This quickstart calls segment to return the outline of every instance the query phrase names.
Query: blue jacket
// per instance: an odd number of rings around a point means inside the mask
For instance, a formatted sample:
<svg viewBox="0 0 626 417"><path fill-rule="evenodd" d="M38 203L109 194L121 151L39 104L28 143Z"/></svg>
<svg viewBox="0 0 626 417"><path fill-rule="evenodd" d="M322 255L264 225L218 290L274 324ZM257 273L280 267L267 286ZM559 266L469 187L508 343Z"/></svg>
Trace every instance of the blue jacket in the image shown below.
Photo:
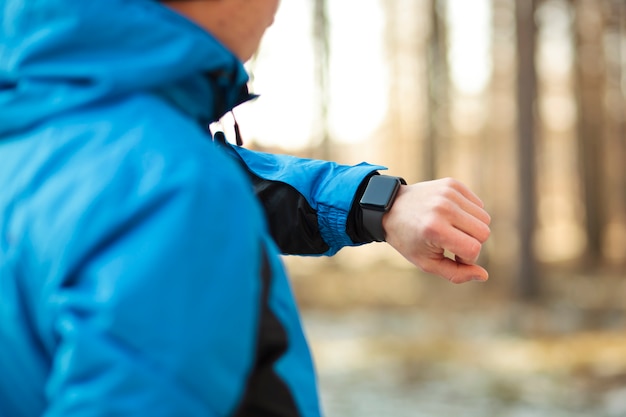
<svg viewBox="0 0 626 417"><path fill-rule="evenodd" d="M245 99L246 74L242 64L206 32L152 0L0 0L0 417L191 416L320 416L314 369L298 313L280 257L280 252L331 255L342 247L367 242L352 203L362 180L379 167L363 164L352 167L254 152L212 141L205 126Z"/></svg>

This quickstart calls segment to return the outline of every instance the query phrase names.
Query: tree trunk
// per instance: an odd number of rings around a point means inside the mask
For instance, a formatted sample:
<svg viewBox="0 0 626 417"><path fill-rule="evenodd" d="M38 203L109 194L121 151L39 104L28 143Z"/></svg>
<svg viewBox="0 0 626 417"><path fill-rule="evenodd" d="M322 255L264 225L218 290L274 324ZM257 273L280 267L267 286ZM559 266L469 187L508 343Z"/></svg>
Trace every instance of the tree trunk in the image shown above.
<svg viewBox="0 0 626 417"><path fill-rule="evenodd" d="M447 113L449 108L449 72L447 54L447 28L445 16L446 0L430 0L431 24L431 30L428 45L428 64L427 68L428 80L428 126L427 135L424 146L422 175L424 179L432 179L437 178L438 164L438 148L445 148L448 137L447 129L448 123Z"/></svg>
<svg viewBox="0 0 626 417"><path fill-rule="evenodd" d="M535 62L536 40L536 28L534 19L536 8L536 0L516 0L517 44L517 99L518 161L519 195L520 206L519 211L519 235L520 241L517 277L518 283L518 294L521 298L528 299L536 298L539 291L539 279L536 259L533 248L533 239L536 223L536 197L535 186L536 182L535 155L536 128L535 107L537 80Z"/></svg>
<svg viewBox="0 0 626 417"><path fill-rule="evenodd" d="M576 0L575 5L576 51L578 55L576 61L576 78L578 98L578 138L580 150L586 220L587 251L586 260L590 266L598 265L602 259L604 232L606 227L605 198L606 177L604 170L605 133L604 128L604 105L605 63L603 51L603 19L601 9L602 3L595 0Z"/></svg>
<svg viewBox="0 0 626 417"><path fill-rule="evenodd" d="M316 146L317 151L314 153L316 157L327 160L331 159L331 144L329 130L328 111L328 107L330 95L329 90L329 65L330 57L329 34L329 26L326 0L314 0L313 21L313 36L314 44L315 74L318 87L317 97L318 101L317 106L318 115L317 116L318 136L319 146Z"/></svg>
<svg viewBox="0 0 626 417"><path fill-rule="evenodd" d="M608 201L606 222L612 224L615 229L611 230L607 227L603 254L611 260L626 263L626 237L623 232L626 228L626 101L625 95L626 89L626 65L624 53L626 46L626 3L622 0L609 0L605 5L606 23L604 33L604 37L606 68L605 108L606 150L604 157L606 162L607 188L606 197Z"/></svg>

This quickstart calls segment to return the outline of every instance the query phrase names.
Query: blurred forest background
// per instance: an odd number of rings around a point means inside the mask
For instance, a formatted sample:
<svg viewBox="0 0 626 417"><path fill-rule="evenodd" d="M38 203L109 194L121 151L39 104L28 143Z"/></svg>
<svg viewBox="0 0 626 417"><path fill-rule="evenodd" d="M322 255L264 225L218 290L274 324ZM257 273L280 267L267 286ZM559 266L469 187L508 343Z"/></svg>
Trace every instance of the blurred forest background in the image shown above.
<svg viewBox="0 0 626 417"><path fill-rule="evenodd" d="M626 0L285 0L256 58L250 64L252 88L261 98L235 111L248 147L354 164L363 161L382 164L412 182L451 176L467 184L482 198L492 217L492 235L483 251L481 262L490 272L489 283L455 286L417 270L383 243L344 249L335 258L285 258L316 356L324 405L329 417L374 416L626 416Z"/></svg>

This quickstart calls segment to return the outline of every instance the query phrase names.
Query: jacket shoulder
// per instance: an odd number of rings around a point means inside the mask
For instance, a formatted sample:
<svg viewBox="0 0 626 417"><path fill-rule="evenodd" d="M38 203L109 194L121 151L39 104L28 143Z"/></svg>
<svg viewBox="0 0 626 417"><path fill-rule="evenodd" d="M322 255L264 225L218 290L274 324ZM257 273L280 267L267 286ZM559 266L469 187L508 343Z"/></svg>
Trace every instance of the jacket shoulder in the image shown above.
<svg viewBox="0 0 626 417"><path fill-rule="evenodd" d="M36 250L38 258L47 260L57 266L49 270L66 271L79 263L89 250L101 245L114 230L124 230L143 218L161 209L164 223L196 224L219 221L234 228L250 227L251 233L261 233L265 223L248 180L233 159L212 143L201 127L157 98L144 96L74 113L43 127L24 142L23 153L27 154L30 146L36 150L28 164L20 173L23 189L13 225L14 235L30 239L27 246ZM159 226L154 226L150 233L158 233Z"/></svg>

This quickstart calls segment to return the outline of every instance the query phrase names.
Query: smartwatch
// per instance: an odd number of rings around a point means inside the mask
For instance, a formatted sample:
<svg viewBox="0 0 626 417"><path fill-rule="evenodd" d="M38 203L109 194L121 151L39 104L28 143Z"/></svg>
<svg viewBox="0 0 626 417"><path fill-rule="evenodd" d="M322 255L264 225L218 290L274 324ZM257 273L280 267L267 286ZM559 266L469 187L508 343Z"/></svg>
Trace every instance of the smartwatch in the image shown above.
<svg viewBox="0 0 626 417"><path fill-rule="evenodd" d="M359 202L362 212L363 224L365 228L376 241L385 241L385 233L382 224L382 219L384 214L389 211L402 184L407 184L403 178L399 177L383 175L373 175L369 180L368 184Z"/></svg>

